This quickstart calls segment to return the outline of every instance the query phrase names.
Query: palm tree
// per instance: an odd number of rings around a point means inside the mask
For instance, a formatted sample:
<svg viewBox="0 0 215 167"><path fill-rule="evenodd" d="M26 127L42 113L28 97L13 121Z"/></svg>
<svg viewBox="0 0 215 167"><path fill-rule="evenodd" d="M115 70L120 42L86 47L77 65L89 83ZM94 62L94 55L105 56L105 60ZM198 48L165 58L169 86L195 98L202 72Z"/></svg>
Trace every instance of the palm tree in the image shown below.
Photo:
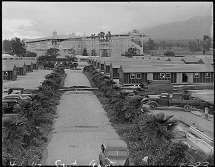
<svg viewBox="0 0 215 167"><path fill-rule="evenodd" d="M129 93L124 91L120 91L114 96L112 96L112 100L111 103L113 106L116 117L118 118L122 117L122 114L124 117L124 107L125 109L124 103Z"/></svg>
<svg viewBox="0 0 215 167"><path fill-rule="evenodd" d="M106 97L110 98L112 94L113 90L113 84L116 84L116 82L115 82L111 79L108 77L107 79L107 76L103 76L100 81L101 84L102 82L101 86L101 90L103 90L103 93L104 91Z"/></svg>
<svg viewBox="0 0 215 167"><path fill-rule="evenodd" d="M98 33L99 46L99 57L100 55L100 43L101 37L101 33Z"/></svg>
<svg viewBox="0 0 215 167"><path fill-rule="evenodd" d="M140 138L145 143L151 144L154 146L152 147L158 148L162 147L171 142L172 141L170 140L174 138L174 134L173 130L176 125L177 125L177 121L173 119L172 119L174 115L167 116L166 117L164 113L159 113L155 115L151 114L145 114L139 117L136 123L138 127Z"/></svg>
<svg viewBox="0 0 215 167"><path fill-rule="evenodd" d="M126 99L124 103L125 109L125 117L127 121L132 122L140 115L141 115L141 111L140 109L142 97L137 95L136 96L130 97L127 98L127 101Z"/></svg>
<svg viewBox="0 0 215 167"><path fill-rule="evenodd" d="M23 116L19 116L17 117L7 117L3 118L2 122L4 129L3 133L2 140L3 147L5 147L8 153L13 153L22 151L24 143L23 140L25 135L29 135L29 134L26 128L27 123L27 119Z"/></svg>

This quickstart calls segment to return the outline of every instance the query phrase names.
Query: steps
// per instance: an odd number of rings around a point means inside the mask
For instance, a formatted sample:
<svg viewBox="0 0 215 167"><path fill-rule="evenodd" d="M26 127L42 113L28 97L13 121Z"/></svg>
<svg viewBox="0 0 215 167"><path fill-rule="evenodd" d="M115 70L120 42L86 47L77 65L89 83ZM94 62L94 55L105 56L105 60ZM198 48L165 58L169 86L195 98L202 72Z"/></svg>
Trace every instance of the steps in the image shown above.
<svg viewBox="0 0 215 167"><path fill-rule="evenodd" d="M191 132L207 143L212 146L213 146L214 141L213 140L213 139L203 133L194 127L192 126L189 127L190 132Z"/></svg>

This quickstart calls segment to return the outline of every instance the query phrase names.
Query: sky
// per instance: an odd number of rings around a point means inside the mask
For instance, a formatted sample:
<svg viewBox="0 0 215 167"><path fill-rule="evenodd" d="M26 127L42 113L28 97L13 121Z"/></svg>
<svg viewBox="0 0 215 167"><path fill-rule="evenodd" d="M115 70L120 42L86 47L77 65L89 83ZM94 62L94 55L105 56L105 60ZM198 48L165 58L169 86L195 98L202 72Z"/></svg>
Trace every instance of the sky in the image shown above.
<svg viewBox="0 0 215 167"><path fill-rule="evenodd" d="M10 39L16 37L23 39L25 38L30 39L52 36L54 29L58 35L68 35L74 33L81 36L85 33L86 35L97 34L102 31L106 33L109 31L113 34L128 32L137 29L146 29L161 24L178 21L183 21L196 16L208 15L212 16L213 10L213 2L140 2L97 2L40 2L24 1L22 2L2 1L2 39Z"/></svg>

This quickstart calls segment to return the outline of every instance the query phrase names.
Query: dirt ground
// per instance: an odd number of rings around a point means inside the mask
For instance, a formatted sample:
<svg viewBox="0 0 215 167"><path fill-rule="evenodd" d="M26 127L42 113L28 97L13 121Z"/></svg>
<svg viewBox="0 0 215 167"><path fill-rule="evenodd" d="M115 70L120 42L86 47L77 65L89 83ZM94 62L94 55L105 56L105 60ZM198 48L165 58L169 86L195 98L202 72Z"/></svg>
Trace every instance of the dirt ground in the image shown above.
<svg viewBox="0 0 215 167"><path fill-rule="evenodd" d="M9 81L5 80L3 82L3 88L17 87L21 87L27 89L37 89L45 79L44 77L48 74L52 72L52 70L35 70L32 72L27 73L25 74L27 75L23 76L18 75L17 77L17 80L13 81ZM2 93L3 96L7 94L8 93Z"/></svg>
<svg viewBox="0 0 215 167"><path fill-rule="evenodd" d="M214 103L214 90L191 90L192 94L192 96L197 97L198 97L204 100L208 100L212 103Z"/></svg>
<svg viewBox="0 0 215 167"><path fill-rule="evenodd" d="M12 87L23 87L27 89L35 89L40 85L43 80L45 80L44 76L45 77L48 74L52 72L52 70L34 70L33 72L29 72L24 76L19 75L17 76L17 80L13 81L9 81L5 80L3 82L3 88Z"/></svg>
<svg viewBox="0 0 215 167"><path fill-rule="evenodd" d="M101 146L101 142L105 139L117 139L120 137L118 135L112 127L109 121L101 104L95 95L91 93L87 94L74 94L74 92L65 92L61 98L60 104L57 111L58 115L55 122L53 132L49 143L47 149L44 153L44 157L42 165L55 165L55 163L59 164L72 165L75 161L79 165L89 165L90 163L94 163L98 166L98 159L100 151ZM66 69L67 75L65 82L65 86L81 85L90 86L89 82L85 75L81 71L77 72L73 72Z"/></svg>

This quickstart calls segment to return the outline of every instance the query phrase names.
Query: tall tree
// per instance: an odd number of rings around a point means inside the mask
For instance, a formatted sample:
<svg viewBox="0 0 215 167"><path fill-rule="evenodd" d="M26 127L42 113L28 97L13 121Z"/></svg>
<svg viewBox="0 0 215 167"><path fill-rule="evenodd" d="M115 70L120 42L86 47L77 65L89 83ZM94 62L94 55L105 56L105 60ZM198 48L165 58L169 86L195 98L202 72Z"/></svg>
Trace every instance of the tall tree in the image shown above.
<svg viewBox="0 0 215 167"><path fill-rule="evenodd" d="M103 50L101 57L108 57L108 53L107 50Z"/></svg>
<svg viewBox="0 0 215 167"><path fill-rule="evenodd" d="M51 48L47 50L45 55L48 56L52 56L50 57L56 58L59 54L59 52L60 50L56 48Z"/></svg>
<svg viewBox="0 0 215 167"><path fill-rule="evenodd" d="M87 49L85 47L83 51L83 56L88 56L87 51Z"/></svg>
<svg viewBox="0 0 215 167"><path fill-rule="evenodd" d="M26 49L26 47L24 41L21 41L20 38L15 37L15 38L12 39L11 49L16 55L21 57L25 57Z"/></svg>
<svg viewBox="0 0 215 167"><path fill-rule="evenodd" d="M68 54L73 57L76 55L75 49L74 48L70 48L68 51Z"/></svg>
<svg viewBox="0 0 215 167"><path fill-rule="evenodd" d="M91 53L91 56L96 56L96 50L94 48ZM103 57L107 57L105 56L107 55L103 56ZM105 52L104 54L106 54Z"/></svg>
<svg viewBox="0 0 215 167"><path fill-rule="evenodd" d="M174 137L174 135L173 130L177 123L178 122L172 119L173 115L169 116L165 116L165 114L163 113L159 113L155 115L151 114L145 114L139 118L137 122L139 129L139 135L142 140L147 143L152 144L151 146L154 147L158 147L158 148L169 143Z"/></svg>
<svg viewBox="0 0 215 167"><path fill-rule="evenodd" d="M12 40L9 40L5 39L4 41L3 39L2 48L2 52L5 53L9 53L9 54L13 53L11 49Z"/></svg>
<svg viewBox="0 0 215 167"><path fill-rule="evenodd" d="M191 52L194 52L202 50L201 49L200 44L199 46L198 42L194 41L190 41L189 43L188 41L188 47Z"/></svg>
<svg viewBox="0 0 215 167"><path fill-rule="evenodd" d="M14 152L19 152L23 149L23 145L25 144L23 140L25 135L29 135L28 131L26 130L27 120L26 118L22 116L17 116L19 117L7 117L2 120L3 125L4 129L4 134L2 138L2 144L6 146L8 153Z"/></svg>
<svg viewBox="0 0 215 167"><path fill-rule="evenodd" d="M125 51L125 56L131 58L132 58L132 57L137 55L137 48L135 47L130 47L126 53Z"/></svg>
<svg viewBox="0 0 215 167"><path fill-rule="evenodd" d="M154 41L150 38L149 37L148 44L148 50L155 50L156 49L156 45Z"/></svg>
<svg viewBox="0 0 215 167"><path fill-rule="evenodd" d="M203 37L203 44L202 42L203 51L209 51L209 49L211 46L211 38L209 36L205 35Z"/></svg>
<svg viewBox="0 0 215 167"><path fill-rule="evenodd" d="M26 51L26 57L37 57L37 53L28 51Z"/></svg>
<svg viewBox="0 0 215 167"><path fill-rule="evenodd" d="M173 51L168 51L164 53L164 56L170 56L174 57L175 55Z"/></svg>

